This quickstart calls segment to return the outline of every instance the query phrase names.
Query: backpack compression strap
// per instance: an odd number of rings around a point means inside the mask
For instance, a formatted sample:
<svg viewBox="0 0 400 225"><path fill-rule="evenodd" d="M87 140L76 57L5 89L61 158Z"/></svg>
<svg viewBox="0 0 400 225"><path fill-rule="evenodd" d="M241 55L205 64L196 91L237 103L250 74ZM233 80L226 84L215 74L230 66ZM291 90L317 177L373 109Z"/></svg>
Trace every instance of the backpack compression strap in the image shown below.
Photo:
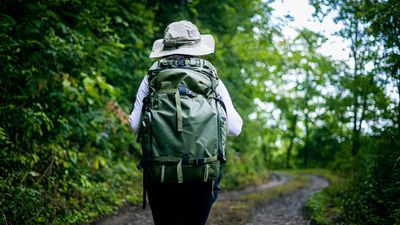
<svg viewBox="0 0 400 225"><path fill-rule="evenodd" d="M183 131L183 127L182 114L182 109L181 105L180 94L179 89L175 94L175 102L176 106L177 126L177 131L179 132Z"/></svg>
<svg viewBox="0 0 400 225"><path fill-rule="evenodd" d="M185 165L190 165L197 166L204 165L205 167L203 178L204 183L208 180L209 172L209 163L217 162L219 160L217 156L199 159L183 159L179 157L167 156L158 156L153 159L154 162L163 162L176 163L176 168L178 183L183 183L183 173L182 166ZM161 173L160 182L162 183L164 182L165 166L166 165L162 165L161 169Z"/></svg>
<svg viewBox="0 0 400 225"><path fill-rule="evenodd" d="M206 60L199 58L192 58L182 57L184 58L171 59L165 58L155 62L150 68L148 74L151 76L156 74L161 70L171 68L191 68L205 72L214 76L214 77L218 77L216 68L209 62Z"/></svg>

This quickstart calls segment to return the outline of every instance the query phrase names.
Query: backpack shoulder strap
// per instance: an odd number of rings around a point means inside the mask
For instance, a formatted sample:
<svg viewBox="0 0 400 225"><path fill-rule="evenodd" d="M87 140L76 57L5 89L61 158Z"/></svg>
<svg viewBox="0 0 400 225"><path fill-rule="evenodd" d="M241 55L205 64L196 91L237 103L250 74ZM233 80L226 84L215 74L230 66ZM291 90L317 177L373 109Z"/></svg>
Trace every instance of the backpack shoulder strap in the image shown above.
<svg viewBox="0 0 400 225"><path fill-rule="evenodd" d="M214 76L218 78L217 71L216 69L209 61L202 59L203 63L203 66L202 67L210 71Z"/></svg>

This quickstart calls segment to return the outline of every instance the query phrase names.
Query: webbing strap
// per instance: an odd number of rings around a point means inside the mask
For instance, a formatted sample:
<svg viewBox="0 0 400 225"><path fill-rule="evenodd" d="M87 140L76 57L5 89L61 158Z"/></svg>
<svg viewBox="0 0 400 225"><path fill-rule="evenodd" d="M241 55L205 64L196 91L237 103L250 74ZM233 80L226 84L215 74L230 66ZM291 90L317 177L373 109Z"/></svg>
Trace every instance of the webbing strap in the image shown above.
<svg viewBox="0 0 400 225"><path fill-rule="evenodd" d="M183 131L182 116L182 110L181 106L180 95L179 91L176 91L175 96L176 111L177 121L177 131L179 132Z"/></svg>
<svg viewBox="0 0 400 225"><path fill-rule="evenodd" d="M162 165L161 168L161 178L160 182L163 183L164 182L165 172L165 165Z"/></svg>
<svg viewBox="0 0 400 225"><path fill-rule="evenodd" d="M147 201L146 197L147 193L147 174L146 169L144 169L143 174L143 194L142 192L143 196L142 194L143 204L143 209L146 209Z"/></svg>
<svg viewBox="0 0 400 225"><path fill-rule="evenodd" d="M149 81L153 79L161 70L175 68L186 68L195 70L212 76L218 78L217 74L217 70L215 68L211 63L206 60L203 59L190 57L191 58L179 59L162 59L154 63L149 70L148 74L149 76Z"/></svg>
<svg viewBox="0 0 400 225"><path fill-rule="evenodd" d="M208 179L209 173L209 166L207 163L205 166L203 180L205 183Z"/></svg>
<svg viewBox="0 0 400 225"><path fill-rule="evenodd" d="M187 164L192 165L206 164L218 161L218 156L212 156L214 157L210 157L201 159L191 159L187 160ZM182 162L182 158L181 157L169 156L159 156L154 158L151 160L155 162L159 162L163 163L168 162L173 163ZM203 163L198 163L201 161ZM183 162L182 164L184 164Z"/></svg>
<svg viewBox="0 0 400 225"><path fill-rule="evenodd" d="M216 197L214 192L215 180L212 180L211 190L212 198L214 198L215 200Z"/></svg>
<svg viewBox="0 0 400 225"><path fill-rule="evenodd" d="M178 183L183 183L183 176L182 165L182 161L179 161L178 165L177 163L177 175Z"/></svg>
<svg viewBox="0 0 400 225"><path fill-rule="evenodd" d="M224 102L223 101L221 96L217 94L217 96L213 98L217 101L218 101L225 112L225 115L228 115L227 112L226 106Z"/></svg>

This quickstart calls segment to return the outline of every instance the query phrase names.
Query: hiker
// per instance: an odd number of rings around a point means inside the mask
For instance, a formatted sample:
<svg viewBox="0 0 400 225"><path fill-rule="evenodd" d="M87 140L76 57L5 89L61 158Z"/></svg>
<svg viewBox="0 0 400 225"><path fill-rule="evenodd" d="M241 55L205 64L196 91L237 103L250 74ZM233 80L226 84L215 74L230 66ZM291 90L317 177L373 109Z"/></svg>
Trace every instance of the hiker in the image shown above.
<svg viewBox="0 0 400 225"><path fill-rule="evenodd" d="M165 31L164 38L154 42L150 58L158 58L142 81L138 90L134 107L129 119L132 130L138 134L138 138L142 145L143 159L140 165L144 170L144 208L146 203L145 195L147 194L155 225L202 225L206 224L209 213L220 189L220 182L225 161L225 154L224 150L226 134L236 136L240 134L243 122L233 105L227 89L216 73L216 69L207 61L198 57L214 53L214 40L212 35L201 35L195 25L188 21L183 20L169 24Z"/></svg>

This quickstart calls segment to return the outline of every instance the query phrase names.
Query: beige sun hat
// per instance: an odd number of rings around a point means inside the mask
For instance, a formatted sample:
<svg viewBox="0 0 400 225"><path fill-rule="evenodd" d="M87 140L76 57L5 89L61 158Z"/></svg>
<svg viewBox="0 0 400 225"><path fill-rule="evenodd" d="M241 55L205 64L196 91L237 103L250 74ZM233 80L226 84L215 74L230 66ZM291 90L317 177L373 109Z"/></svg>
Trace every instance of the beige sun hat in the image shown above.
<svg viewBox="0 0 400 225"><path fill-rule="evenodd" d="M213 36L208 34L206 35L201 35L196 26L190 22L185 20L181 20L183 21L174 22L168 25L165 31L164 39L159 39L154 42L150 58L156 58L176 54L188 55L199 56L214 53L214 47L215 45Z"/></svg>

